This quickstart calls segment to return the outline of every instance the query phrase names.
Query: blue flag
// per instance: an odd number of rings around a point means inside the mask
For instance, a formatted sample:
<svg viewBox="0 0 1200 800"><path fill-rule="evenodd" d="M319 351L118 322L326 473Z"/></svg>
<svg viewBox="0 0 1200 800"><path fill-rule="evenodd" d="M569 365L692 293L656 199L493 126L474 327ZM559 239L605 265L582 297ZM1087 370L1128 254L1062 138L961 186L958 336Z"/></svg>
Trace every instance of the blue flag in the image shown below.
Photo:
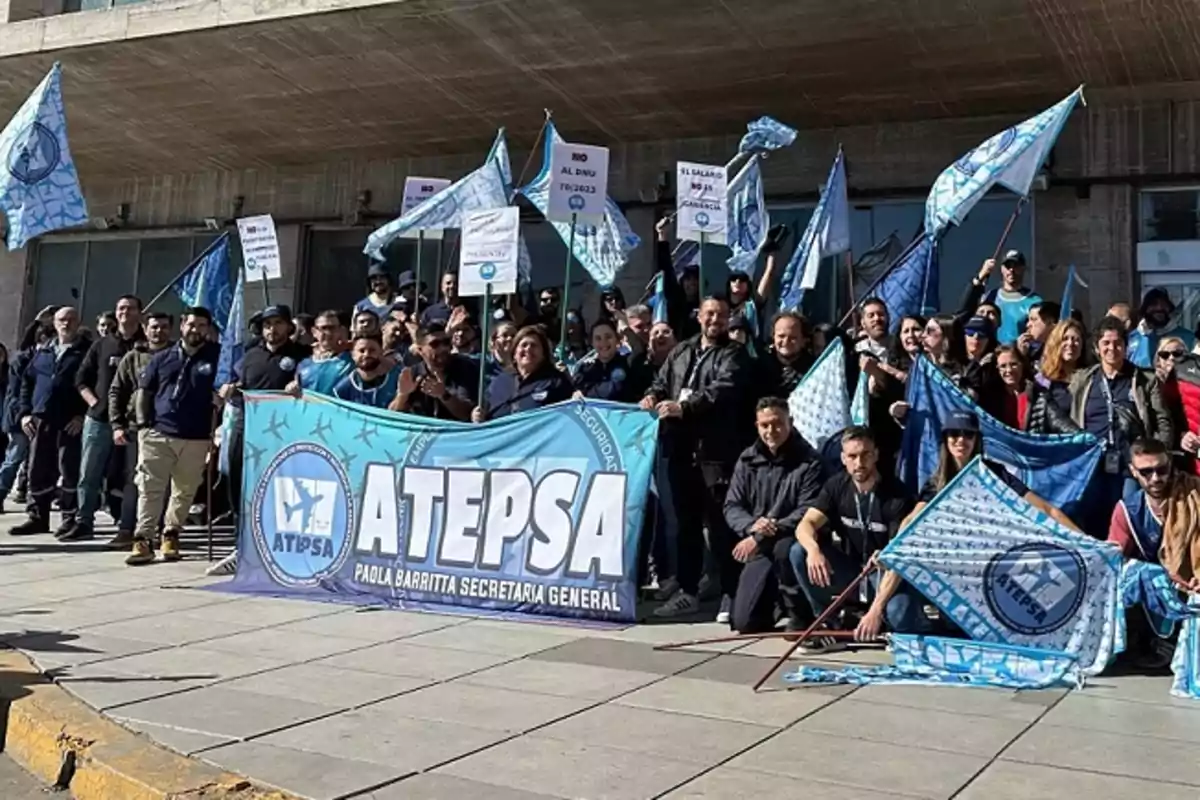
<svg viewBox="0 0 1200 800"><path fill-rule="evenodd" d="M658 422L654 414L626 404L572 401L478 425L437 420L369 408L312 394L296 399L282 395L247 393L245 400L245 477L237 575L231 589L268 594L290 593L327 601L394 605L407 608L470 609L472 613L521 613L628 622L636 620L638 543L656 451Z"/></svg>
<svg viewBox="0 0 1200 800"><path fill-rule="evenodd" d="M1028 195L1032 182L1045 161L1076 103L1082 99L1082 85L1075 92L1049 109L997 134L964 155L944 170L935 181L926 202L925 232L937 238L950 224L961 224L974 206L996 185L1004 186L1024 198Z"/></svg>
<svg viewBox="0 0 1200 800"><path fill-rule="evenodd" d="M929 313L938 308L939 273L936 242L930 236L923 234L908 246L891 269L875 287L872 296L884 302L888 310L891 332L897 333L903 316ZM860 303L870 298L862 297Z"/></svg>
<svg viewBox="0 0 1200 800"><path fill-rule="evenodd" d="M0 206L7 217L7 243L10 250L20 249L31 239L43 233L85 224L88 220L88 212L69 147L61 88L61 66L56 62L47 75L16 113L0 135L0 155L6 168L0 171Z"/></svg>
<svg viewBox="0 0 1200 800"><path fill-rule="evenodd" d="M615 201L608 196L603 217L598 225L579 222L575 227L573 256L602 289L611 287L617 275L627 262L632 252L640 243L640 239L634 232ZM545 217L549 206L551 156L554 144L564 141L552 123L548 122L542 169L531 183L519 189ZM566 245L571 240L571 223L549 221Z"/></svg>
<svg viewBox="0 0 1200 800"><path fill-rule="evenodd" d="M1064 320L1070 317L1073 307L1073 290L1076 284L1085 289L1089 288L1087 283L1080 278L1077 272L1075 265L1071 264L1068 269L1068 273L1064 287L1062 296L1060 318Z"/></svg>
<svg viewBox="0 0 1200 800"><path fill-rule="evenodd" d="M742 271L753 274L759 251L765 243L770 222L764 194L758 155L751 157L749 162L730 183L727 189L728 210L727 239L733 255L726 262L730 271Z"/></svg>
<svg viewBox="0 0 1200 800"><path fill-rule="evenodd" d="M222 323L220 342L221 347L218 360L215 384L221 386L232 381L233 367L241 360L245 347L246 324L244 312L244 274L239 274L236 289L232 295L227 315ZM236 408L230 403L226 403L222 409L221 440L218 456L218 467L220 472L226 475L230 474L230 454L229 444L232 439L234 429L239 421L241 410Z"/></svg>
<svg viewBox="0 0 1200 800"><path fill-rule="evenodd" d="M224 233L197 257L187 271L173 284L173 288L183 304L187 307L199 306L209 310L218 329L224 331L227 325L233 303L234 291L230 277L229 233Z"/></svg>
<svg viewBox="0 0 1200 800"><path fill-rule="evenodd" d="M375 230L368 238L363 252L378 260L384 260L383 250L394 240L412 231L431 228L461 228L463 215L468 212L499 208L509 205L512 179L504 130L498 132L488 157L480 167L411 209L405 214Z"/></svg>
<svg viewBox="0 0 1200 800"><path fill-rule="evenodd" d="M938 464L942 419L951 411L967 411L978 415L983 436L984 455L1003 464L1035 493L1074 519L1085 490L1099 461L1103 444L1090 433L1051 435L1030 434L1008 427L988 414L951 382L948 376L925 357L919 357L909 373L906 401L910 407L905 425L898 474L912 490L917 491L934 472Z"/></svg>
<svg viewBox="0 0 1200 800"><path fill-rule="evenodd" d="M747 124L747 132L739 143L739 153L752 153L758 151L773 151L790 145L795 141L797 134L796 129L790 127L769 116L764 116Z"/></svg>
<svg viewBox="0 0 1200 800"><path fill-rule="evenodd" d="M814 448L821 450L830 438L852 424L852 402L846 380L845 353L841 339L836 339L829 345L799 382L788 398L788 405L794 428Z"/></svg>
<svg viewBox="0 0 1200 800"><path fill-rule="evenodd" d="M665 280L663 273L659 272L654 281L654 289L653 293L649 299L648 304L653 311L653 323L668 322L668 304L664 286Z"/></svg>
<svg viewBox="0 0 1200 800"><path fill-rule="evenodd" d="M880 553L879 561L924 595L972 639L1064 653L1077 659L1080 672L1091 676L1103 670L1119 650L1121 605L1119 593L1121 549L1063 526L1018 495L978 457L966 466Z"/></svg>
<svg viewBox="0 0 1200 800"><path fill-rule="evenodd" d="M840 147L816 208L794 252L783 273L781 284L780 308L786 310L798 308L803 300L804 292L816 287L821 260L850 249L850 215L843 153Z"/></svg>

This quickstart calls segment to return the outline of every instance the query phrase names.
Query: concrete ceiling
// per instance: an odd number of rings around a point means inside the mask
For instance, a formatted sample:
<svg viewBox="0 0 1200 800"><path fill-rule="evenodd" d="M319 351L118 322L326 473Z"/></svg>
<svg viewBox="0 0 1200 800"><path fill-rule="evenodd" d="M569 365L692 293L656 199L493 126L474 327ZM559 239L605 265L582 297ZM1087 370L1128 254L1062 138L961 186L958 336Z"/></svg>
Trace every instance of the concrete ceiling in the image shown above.
<svg viewBox="0 0 1200 800"><path fill-rule="evenodd" d="M318 162L367 153L377 158L474 152L487 147L497 126L506 125L517 144L532 141L547 106L572 139L608 144L738 133L748 120L766 112L805 129L942 117L1031 112L1065 95L1081 82L1096 90L1200 81L1200 17L1192 0L553 0L408 0L366 8L0 58L0 116L12 113L54 60L62 60L72 147L81 170L92 176L158 173Z"/></svg>

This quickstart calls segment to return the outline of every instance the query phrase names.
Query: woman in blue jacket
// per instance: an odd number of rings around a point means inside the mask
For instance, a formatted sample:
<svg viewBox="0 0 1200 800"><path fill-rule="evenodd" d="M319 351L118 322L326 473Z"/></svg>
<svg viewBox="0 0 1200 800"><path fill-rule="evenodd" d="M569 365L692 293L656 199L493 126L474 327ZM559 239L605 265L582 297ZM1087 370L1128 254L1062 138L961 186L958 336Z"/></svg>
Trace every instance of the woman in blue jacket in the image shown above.
<svg viewBox="0 0 1200 800"><path fill-rule="evenodd" d="M551 359L551 346L545 333L537 326L528 326L517 332L513 347L513 369L494 376L488 385L483 407L476 407L472 413L472 421L481 422L539 408L570 399L572 392L571 380L556 367Z"/></svg>
<svg viewBox="0 0 1200 800"><path fill-rule="evenodd" d="M593 352L577 364L573 377L574 397L623 402L632 402L638 398L631 396L628 359L619 352L620 340L614 323L609 318L602 318L593 325L591 335Z"/></svg>

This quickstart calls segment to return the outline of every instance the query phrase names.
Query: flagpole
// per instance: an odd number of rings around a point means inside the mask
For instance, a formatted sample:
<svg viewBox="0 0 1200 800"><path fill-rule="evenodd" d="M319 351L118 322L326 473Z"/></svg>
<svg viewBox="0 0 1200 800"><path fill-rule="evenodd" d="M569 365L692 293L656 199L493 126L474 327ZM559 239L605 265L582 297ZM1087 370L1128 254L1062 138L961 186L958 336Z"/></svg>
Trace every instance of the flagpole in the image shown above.
<svg viewBox="0 0 1200 800"><path fill-rule="evenodd" d="M564 283L562 299L559 349L561 354L560 360L566 364L567 346L567 330L568 326L570 277L571 267L576 230L577 214L573 212L571 216L570 229L564 273Z"/></svg>
<svg viewBox="0 0 1200 800"><path fill-rule="evenodd" d="M699 238L698 265L698 303L702 303L705 297L705 284L704 253L706 241L706 234L700 231Z"/></svg>
<svg viewBox="0 0 1200 800"><path fill-rule="evenodd" d="M415 267L416 290L415 294L413 319L419 323L420 317L420 305L422 286L422 275L424 240L424 228L418 229L416 262Z"/></svg>
<svg viewBox="0 0 1200 800"><path fill-rule="evenodd" d="M845 254L845 260L850 306L850 311L853 317L856 306L854 294L854 277L852 251L848 249ZM857 327L857 320L854 320L855 327Z"/></svg>
<svg viewBox="0 0 1200 800"><path fill-rule="evenodd" d="M912 240L908 246L904 249L871 285L864 294L863 300L872 297L874 291L892 271L910 255L912 250L920 243L924 234L920 234ZM857 309L858 302L842 317L837 326L838 328L842 328L851 317Z"/></svg>
<svg viewBox="0 0 1200 800"><path fill-rule="evenodd" d="M199 264L205 258L224 240L229 238L229 232L224 232L211 243L185 267L157 294L146 303L142 310L144 312L149 310L152 305L158 301L170 291L178 281Z"/></svg>
<svg viewBox="0 0 1200 800"><path fill-rule="evenodd" d="M1014 225L1028 200L1027 196L1021 196L1018 201L1014 210L1010 216L997 245L993 258L994 262L998 261Z"/></svg>
<svg viewBox="0 0 1200 800"><path fill-rule="evenodd" d="M492 285L490 281L485 284L484 307L482 314L482 346L480 356L480 361L478 381L477 400L476 406L484 410L487 359L490 351L490 328L492 316L491 310L492 292Z"/></svg>

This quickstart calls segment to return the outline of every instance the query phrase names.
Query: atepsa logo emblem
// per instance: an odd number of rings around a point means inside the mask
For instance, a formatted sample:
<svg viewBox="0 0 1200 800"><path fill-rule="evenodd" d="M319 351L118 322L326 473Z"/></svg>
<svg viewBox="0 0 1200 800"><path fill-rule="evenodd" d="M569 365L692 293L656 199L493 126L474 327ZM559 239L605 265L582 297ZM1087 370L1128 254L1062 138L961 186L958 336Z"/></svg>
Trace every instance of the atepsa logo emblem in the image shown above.
<svg viewBox="0 0 1200 800"><path fill-rule="evenodd" d="M990 610L1000 622L1015 631L1029 635L1042 635L1055 631L1069 621L1079 609L1087 589L1087 573L1083 560L1076 552L1060 545L1041 542L1035 542L1014 547L992 559L984 572L984 594Z"/></svg>
<svg viewBox="0 0 1200 800"><path fill-rule="evenodd" d="M252 523L255 543L265 567L277 583L292 587L310 587L335 574L345 561L352 544L353 515L349 482L343 467L328 450L318 444L305 442L289 446L274 458L259 481L254 498Z"/></svg>

